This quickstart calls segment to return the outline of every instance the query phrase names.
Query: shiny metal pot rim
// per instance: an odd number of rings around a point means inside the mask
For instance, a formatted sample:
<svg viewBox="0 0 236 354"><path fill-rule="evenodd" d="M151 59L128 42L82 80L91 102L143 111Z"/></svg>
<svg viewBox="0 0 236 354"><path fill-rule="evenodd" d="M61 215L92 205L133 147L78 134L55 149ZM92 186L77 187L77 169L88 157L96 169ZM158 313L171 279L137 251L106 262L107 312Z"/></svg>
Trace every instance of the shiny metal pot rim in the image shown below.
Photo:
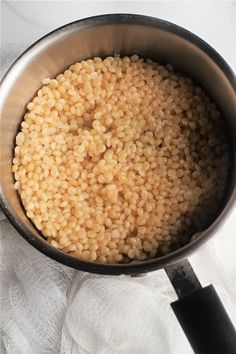
<svg viewBox="0 0 236 354"><path fill-rule="evenodd" d="M1 90L1 110L4 109L5 102L13 85L24 70L26 65L30 62L31 57L36 57L38 52L45 51L53 43L57 41L66 34L73 34L85 29L95 29L101 26L113 25L116 26L140 26L144 29L147 27L167 32L187 41L208 56L220 70L231 87L236 91L236 79L234 73L225 61L216 51L200 38L187 30L164 20L145 16L129 14L111 14L92 17L76 21L65 25L51 32L40 39L28 48L14 63L10 68L3 79ZM11 223L22 236L37 249L53 259L73 268L89 272L114 275L125 274L137 274L152 271L166 266L186 257L203 245L211 238L229 217L235 207L236 193L235 185L232 186L230 195L223 209L217 218L210 226L207 230L202 231L188 244L178 249L167 255L157 258L140 262L132 262L128 264L104 264L80 260L61 251L56 249L47 243L43 238L35 236L26 224L16 214L9 202L8 194L3 182L1 183L0 196L0 203L3 211ZM1 124L1 134L4 133ZM136 38L140 41L142 39Z"/></svg>

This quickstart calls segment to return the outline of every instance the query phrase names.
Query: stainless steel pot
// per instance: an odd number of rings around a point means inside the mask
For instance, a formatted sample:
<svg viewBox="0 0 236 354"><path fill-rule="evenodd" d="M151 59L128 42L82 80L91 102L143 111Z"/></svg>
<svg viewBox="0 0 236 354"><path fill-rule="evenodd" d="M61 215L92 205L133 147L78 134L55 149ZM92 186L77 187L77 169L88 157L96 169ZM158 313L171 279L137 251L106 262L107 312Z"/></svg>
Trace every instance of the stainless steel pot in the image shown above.
<svg viewBox="0 0 236 354"><path fill-rule="evenodd" d="M231 69L218 53L202 40L183 28L162 20L144 16L124 14L117 14L93 17L71 23L60 28L50 33L35 43L19 57L7 73L2 82L1 97L1 207L8 218L22 236L35 247L48 256L64 264L84 271L114 275L123 274L137 274L154 270L164 267L172 282L180 299L174 304L182 304L183 300L199 293L206 289L202 289L189 264L184 258L197 249L211 238L219 227L226 221L236 204L236 79ZM165 256L143 262L134 262L130 264L121 264L111 265L82 261L50 246L42 237L26 216L18 195L13 186L14 181L11 169L15 137L20 125L27 104L39 88L41 80L46 77L54 77L71 64L78 61L96 56L104 57L116 53L123 55L131 55L135 53L143 57L147 57L160 62L173 64L175 69L192 77L203 86L216 102L223 113L230 135L231 153L231 175L225 200L217 217L207 230L201 230L189 244ZM236 337L233 336L229 319L227 319L224 326L235 340L234 344L236 349ZM200 318L198 331L202 332L200 323L204 319ZM197 322L196 318L183 321ZM212 288L207 296L212 297ZM216 353L220 353L218 344Z"/></svg>

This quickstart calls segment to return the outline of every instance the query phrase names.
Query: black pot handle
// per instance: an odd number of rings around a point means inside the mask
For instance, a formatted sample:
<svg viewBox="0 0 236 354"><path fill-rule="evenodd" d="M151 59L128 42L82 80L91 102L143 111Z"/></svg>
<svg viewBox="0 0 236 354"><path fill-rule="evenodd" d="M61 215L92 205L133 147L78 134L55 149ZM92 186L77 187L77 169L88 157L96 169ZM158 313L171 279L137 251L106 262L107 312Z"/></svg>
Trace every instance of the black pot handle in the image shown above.
<svg viewBox="0 0 236 354"><path fill-rule="evenodd" d="M196 354L236 354L236 331L220 299L212 285L202 288L188 260L183 260L178 263L166 267L165 270L174 287L179 299L171 304L173 310L194 351Z"/></svg>

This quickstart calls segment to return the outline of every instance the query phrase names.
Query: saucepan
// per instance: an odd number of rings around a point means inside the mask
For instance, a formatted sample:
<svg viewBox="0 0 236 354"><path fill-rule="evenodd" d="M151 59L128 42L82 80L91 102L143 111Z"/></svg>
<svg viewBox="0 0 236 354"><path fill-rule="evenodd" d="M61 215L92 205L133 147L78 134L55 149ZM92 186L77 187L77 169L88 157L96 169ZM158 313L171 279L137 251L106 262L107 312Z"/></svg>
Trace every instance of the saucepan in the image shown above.
<svg viewBox="0 0 236 354"><path fill-rule="evenodd" d="M193 270L186 257L200 248L213 237L216 232L227 220L235 207L236 192L236 79L231 69L219 54L205 42L187 30L163 20L144 16L128 14L112 14L83 19L66 25L50 33L35 43L24 52L11 67L3 79L1 93L1 207L11 223L25 239L41 252L59 262L82 271L112 275L136 275L164 268L174 287L179 299L171 304L176 316L196 353L236 354L236 332L221 302L212 285L202 288ZM49 245L29 220L26 215L14 186L14 179L11 169L15 139L27 105L39 88L43 78L56 76L72 63L96 56L105 57L116 53L123 55L131 55L135 53L144 58L150 58L161 63L172 63L175 69L191 77L203 87L215 101L223 113L229 134L231 158L231 170L225 197L217 216L208 228L195 234L189 243L169 254L150 260L125 264L104 264L80 260Z"/></svg>

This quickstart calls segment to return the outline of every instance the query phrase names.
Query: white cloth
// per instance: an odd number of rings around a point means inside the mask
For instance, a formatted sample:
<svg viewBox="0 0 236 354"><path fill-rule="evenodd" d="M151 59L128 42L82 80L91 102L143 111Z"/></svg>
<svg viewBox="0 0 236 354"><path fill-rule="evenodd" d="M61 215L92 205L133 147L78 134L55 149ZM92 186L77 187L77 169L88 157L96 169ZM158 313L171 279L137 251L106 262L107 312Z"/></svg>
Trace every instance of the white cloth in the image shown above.
<svg viewBox="0 0 236 354"><path fill-rule="evenodd" d="M170 307L169 303L176 299L174 291L163 270L153 272L141 278L132 278L124 276L116 277L87 274L79 271L73 270L48 258L35 249L18 234L5 218L1 214L1 258L2 262L1 271L1 307L2 353L18 354L114 354L190 354L192 351ZM227 310L232 320L236 326L236 256L235 220L231 220L225 228L206 247L196 254L190 257L191 262L203 285L213 283Z"/></svg>
<svg viewBox="0 0 236 354"><path fill-rule="evenodd" d="M176 295L163 270L153 272L141 278L100 276L88 274L68 268L48 258L35 249L21 237L1 214L0 224L1 228L1 325L2 337L1 341L2 353L17 354L191 354L192 351L171 309L169 303L176 300ZM214 239L204 248L189 258L203 286L213 283L227 310L234 324L236 325L236 213L222 230L217 233ZM3 62L7 66L22 48L9 45L4 50Z"/></svg>

